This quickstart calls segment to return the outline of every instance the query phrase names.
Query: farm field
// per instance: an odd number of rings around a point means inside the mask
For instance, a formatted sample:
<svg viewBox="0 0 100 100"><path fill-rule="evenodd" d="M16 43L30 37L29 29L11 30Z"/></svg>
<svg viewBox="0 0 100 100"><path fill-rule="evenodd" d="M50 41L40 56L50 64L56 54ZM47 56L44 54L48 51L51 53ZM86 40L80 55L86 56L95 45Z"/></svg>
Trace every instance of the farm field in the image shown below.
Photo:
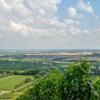
<svg viewBox="0 0 100 100"><path fill-rule="evenodd" d="M40 77L44 76L54 70L60 70L62 71L67 68L67 66L71 63L78 62L85 57L87 57L89 62L91 62L95 68L92 74L96 75L100 75L100 63L99 58L100 60L100 56L99 52L89 52L87 51L82 53L77 51L73 52L65 51L46 51L37 52L31 51L18 51L16 50L15 52L9 51L0 51L0 87L0 100L11 100L15 97L17 96L30 87L34 84L35 80L36 79Z"/></svg>
<svg viewBox="0 0 100 100"><path fill-rule="evenodd" d="M0 100L6 99L10 99L15 97L16 95L20 94L23 89L24 89L33 81L33 77L31 76L17 75L10 75L12 76L5 77L0 79ZM32 79L31 80L30 82L24 82L28 79ZM21 91L19 91L20 89Z"/></svg>
<svg viewBox="0 0 100 100"><path fill-rule="evenodd" d="M11 76L10 76L0 79L0 91L5 91L6 89L6 91L15 89L16 87L17 86L25 83L23 83L27 78L31 78L32 80L32 76L21 76L17 75L13 75Z"/></svg>

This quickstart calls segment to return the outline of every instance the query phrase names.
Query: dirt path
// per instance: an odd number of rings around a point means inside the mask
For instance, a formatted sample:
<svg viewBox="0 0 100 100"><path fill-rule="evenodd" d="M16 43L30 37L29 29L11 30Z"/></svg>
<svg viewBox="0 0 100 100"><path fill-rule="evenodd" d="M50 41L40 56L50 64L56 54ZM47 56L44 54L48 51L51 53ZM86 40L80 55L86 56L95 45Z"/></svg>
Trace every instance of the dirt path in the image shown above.
<svg viewBox="0 0 100 100"><path fill-rule="evenodd" d="M26 87L27 86L32 84L34 82L30 82L30 83L24 85L14 90L8 91L2 91L0 92L0 96L6 93L9 93L13 91L16 92Z"/></svg>
<svg viewBox="0 0 100 100"><path fill-rule="evenodd" d="M2 95L6 93L10 93L12 91L2 91L1 90L0 95Z"/></svg>
<svg viewBox="0 0 100 100"><path fill-rule="evenodd" d="M29 82L31 83L28 83L16 89L9 91L0 91L0 96L7 93L15 92L19 91L24 88L32 84L34 82ZM11 99L3 99L6 100L13 100ZM0 99L0 100L4 100L2 99Z"/></svg>
<svg viewBox="0 0 100 100"><path fill-rule="evenodd" d="M26 87L27 86L32 84L34 82L30 82L30 83L24 85L14 90L14 92L18 91Z"/></svg>

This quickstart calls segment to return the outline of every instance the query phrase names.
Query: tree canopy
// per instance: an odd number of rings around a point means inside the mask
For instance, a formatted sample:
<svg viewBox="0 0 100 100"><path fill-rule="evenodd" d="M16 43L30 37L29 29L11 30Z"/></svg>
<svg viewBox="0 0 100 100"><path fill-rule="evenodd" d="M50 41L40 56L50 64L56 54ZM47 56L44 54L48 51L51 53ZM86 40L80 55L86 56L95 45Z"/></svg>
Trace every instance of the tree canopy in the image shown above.
<svg viewBox="0 0 100 100"><path fill-rule="evenodd" d="M46 76L39 79L34 83L33 87L29 89L24 93L15 99L18 100L100 100L100 78L98 77L93 77L91 74L91 64L89 64L89 62L85 60L82 61L77 63L73 63L68 66L63 72L61 71L55 71L49 75Z"/></svg>

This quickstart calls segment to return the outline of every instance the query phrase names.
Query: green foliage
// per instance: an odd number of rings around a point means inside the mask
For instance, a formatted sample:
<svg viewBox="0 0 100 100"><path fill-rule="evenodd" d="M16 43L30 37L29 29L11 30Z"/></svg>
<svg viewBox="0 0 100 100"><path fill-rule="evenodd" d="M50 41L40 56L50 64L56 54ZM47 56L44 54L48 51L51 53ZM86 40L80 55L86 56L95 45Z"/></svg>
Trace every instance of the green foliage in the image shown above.
<svg viewBox="0 0 100 100"><path fill-rule="evenodd" d="M32 78L26 78L24 82L27 83L31 82L32 80Z"/></svg>
<svg viewBox="0 0 100 100"><path fill-rule="evenodd" d="M91 74L91 65L86 61L84 60L79 63L74 63L70 64L68 68L63 72L61 72L57 71L52 73L52 74L39 79L39 80L36 81L33 87L34 88L31 88L23 94L17 98L15 99L18 100L100 100L100 78L95 78L93 81Z"/></svg>
<svg viewBox="0 0 100 100"><path fill-rule="evenodd" d="M84 61L80 63L74 63L68 66L70 67L68 69L65 73L65 78L63 84L64 91L63 94L64 99L62 100L67 100L65 99L70 100L89 100L93 99L91 98L91 94L92 96L91 91L93 87L92 82L90 78L90 64L86 61Z"/></svg>
<svg viewBox="0 0 100 100"><path fill-rule="evenodd" d="M94 95L93 94L93 98L95 98L96 96L97 100L100 100L100 76L98 76L98 78L97 76L93 82L93 85L95 89L96 90L92 91ZM95 94L95 97L94 96Z"/></svg>
<svg viewBox="0 0 100 100"><path fill-rule="evenodd" d="M38 70L34 70L36 69L32 70L22 71L13 71L13 74L16 75L36 75L40 73L40 71Z"/></svg>

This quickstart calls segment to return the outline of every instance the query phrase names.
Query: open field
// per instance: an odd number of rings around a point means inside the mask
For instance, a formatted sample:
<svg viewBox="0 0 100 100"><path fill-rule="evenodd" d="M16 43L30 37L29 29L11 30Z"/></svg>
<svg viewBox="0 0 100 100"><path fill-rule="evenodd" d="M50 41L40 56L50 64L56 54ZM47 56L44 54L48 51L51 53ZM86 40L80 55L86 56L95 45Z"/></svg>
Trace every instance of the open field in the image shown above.
<svg viewBox="0 0 100 100"><path fill-rule="evenodd" d="M30 76L21 76L17 75L13 75L11 76L10 76L0 79L0 91L9 91L10 89L10 91L16 88L18 87L16 86L20 86L26 83L23 82L28 78L33 78Z"/></svg>
<svg viewBox="0 0 100 100"><path fill-rule="evenodd" d="M6 100L14 98L17 94L18 95L23 91L27 89L27 86L29 88L33 81L34 80L32 76L20 75L10 75L12 76L3 77L5 78L0 78L0 100ZM24 82L28 79L32 79L31 80L30 82Z"/></svg>

